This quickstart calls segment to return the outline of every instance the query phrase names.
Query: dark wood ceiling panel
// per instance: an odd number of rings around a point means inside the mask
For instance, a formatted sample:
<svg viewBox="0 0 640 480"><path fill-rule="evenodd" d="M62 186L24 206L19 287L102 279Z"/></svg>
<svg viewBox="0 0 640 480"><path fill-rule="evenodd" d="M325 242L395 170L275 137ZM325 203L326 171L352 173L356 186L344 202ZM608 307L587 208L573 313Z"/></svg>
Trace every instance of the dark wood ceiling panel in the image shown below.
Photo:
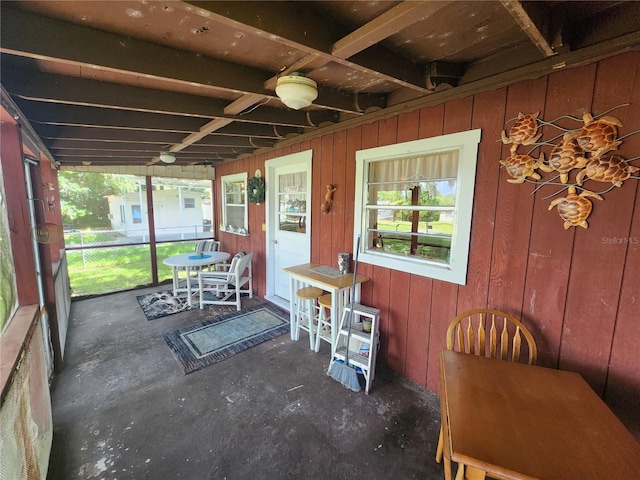
<svg viewBox="0 0 640 480"><path fill-rule="evenodd" d="M2 52L35 57L41 56L58 59L62 62L95 66L96 69L115 70L171 79L177 82L192 82L210 86L211 88L237 92L254 92L268 94L263 88L264 80L270 77L270 73L236 64L131 38L65 22L17 10L6 8L2 13L1 21L2 37Z"/></svg>
<svg viewBox="0 0 640 480"><path fill-rule="evenodd" d="M317 1L203 2L130 0L60 1L0 1L0 56L3 93L30 123L59 165L156 165L158 151L176 152L176 165L211 165L291 140L296 135L333 130L341 121L351 125L383 115L457 98L563 68L571 68L640 46L640 2L604 1L563 1L533 2L513 0L489 1ZM318 83L318 97L310 106L297 111L286 108L274 92L278 77L299 71Z"/></svg>

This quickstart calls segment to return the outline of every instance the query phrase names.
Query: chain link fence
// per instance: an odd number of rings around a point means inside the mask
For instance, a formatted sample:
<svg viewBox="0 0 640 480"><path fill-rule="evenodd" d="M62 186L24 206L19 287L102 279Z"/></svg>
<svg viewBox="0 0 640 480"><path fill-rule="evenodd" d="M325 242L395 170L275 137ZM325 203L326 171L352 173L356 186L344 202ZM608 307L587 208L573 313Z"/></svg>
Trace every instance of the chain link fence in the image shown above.
<svg viewBox="0 0 640 480"><path fill-rule="evenodd" d="M144 230L89 230L83 231L68 229L64 233L72 295L74 297L108 293L152 284L151 257L148 231ZM212 238L211 232L204 229L201 224L187 227L169 227L156 231L156 253L158 261L158 280L162 283L171 279L171 269L162 263L162 259L172 255L193 251L195 240Z"/></svg>

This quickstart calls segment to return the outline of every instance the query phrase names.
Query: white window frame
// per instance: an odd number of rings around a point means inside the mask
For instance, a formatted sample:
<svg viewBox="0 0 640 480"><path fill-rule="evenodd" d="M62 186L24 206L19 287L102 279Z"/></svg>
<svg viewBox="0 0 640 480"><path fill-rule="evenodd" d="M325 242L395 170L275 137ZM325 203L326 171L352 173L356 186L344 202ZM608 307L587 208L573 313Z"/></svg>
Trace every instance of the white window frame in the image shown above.
<svg viewBox="0 0 640 480"><path fill-rule="evenodd" d="M221 176L221 187L222 223L219 230L243 236L248 236L248 202L246 190L248 176L246 172L236 174ZM243 204L227 204L226 185L228 183L236 183L238 182L243 182L245 191ZM244 218L242 226L233 226L229 225L227 220L228 216L227 211L227 206L232 206L236 207L241 206L244 208Z"/></svg>
<svg viewBox="0 0 640 480"><path fill-rule="evenodd" d="M368 194L367 183L368 165L372 162L422 155L429 155L458 150L458 171L456 195L456 211L452 234L451 257L448 265L414 257L405 257L387 253L383 251L371 250L361 241L359 260L365 263L419 275L462 285L466 284L467 270L478 146L481 136L481 129L456 133L431 138L356 151L355 203L354 218L354 252L356 248L358 234L367 239L365 208Z"/></svg>
<svg viewBox="0 0 640 480"><path fill-rule="evenodd" d="M196 207L196 199L192 197L183 197L183 208L186 209L195 209Z"/></svg>

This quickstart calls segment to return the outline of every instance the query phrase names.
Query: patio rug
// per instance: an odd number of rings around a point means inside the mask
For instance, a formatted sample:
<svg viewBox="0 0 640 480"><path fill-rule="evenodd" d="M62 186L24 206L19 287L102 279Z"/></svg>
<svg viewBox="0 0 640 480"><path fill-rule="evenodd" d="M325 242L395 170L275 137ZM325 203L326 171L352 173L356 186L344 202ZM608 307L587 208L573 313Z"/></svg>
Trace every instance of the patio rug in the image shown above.
<svg viewBox="0 0 640 480"><path fill-rule="evenodd" d="M263 300L262 303L241 311L211 319L164 334L163 337L178 362L183 367L184 373L188 374L225 359L259 344L289 332L289 316L287 312Z"/></svg>
<svg viewBox="0 0 640 480"><path fill-rule="evenodd" d="M194 309L199 309L198 295L194 294L192 307L189 307L185 296L174 297L171 290L137 296L136 298L145 315L148 320L153 320L174 314ZM237 311L235 305L213 305L209 304L205 306L204 311L213 316L223 315L233 313ZM254 305L255 295L253 300L243 295L242 302L243 308L246 304L250 306ZM205 298L213 294L205 293Z"/></svg>

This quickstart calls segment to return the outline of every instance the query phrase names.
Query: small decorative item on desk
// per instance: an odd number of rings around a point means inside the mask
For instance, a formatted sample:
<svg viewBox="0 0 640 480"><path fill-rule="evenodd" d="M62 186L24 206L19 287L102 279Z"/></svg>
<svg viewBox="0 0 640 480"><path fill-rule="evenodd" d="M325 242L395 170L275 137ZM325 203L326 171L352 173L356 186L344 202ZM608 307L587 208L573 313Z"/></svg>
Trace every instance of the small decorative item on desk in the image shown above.
<svg viewBox="0 0 640 480"><path fill-rule="evenodd" d="M349 273L350 267L350 257L351 257L350 253L342 252L338 254L338 268L340 272L340 274L344 275Z"/></svg>

